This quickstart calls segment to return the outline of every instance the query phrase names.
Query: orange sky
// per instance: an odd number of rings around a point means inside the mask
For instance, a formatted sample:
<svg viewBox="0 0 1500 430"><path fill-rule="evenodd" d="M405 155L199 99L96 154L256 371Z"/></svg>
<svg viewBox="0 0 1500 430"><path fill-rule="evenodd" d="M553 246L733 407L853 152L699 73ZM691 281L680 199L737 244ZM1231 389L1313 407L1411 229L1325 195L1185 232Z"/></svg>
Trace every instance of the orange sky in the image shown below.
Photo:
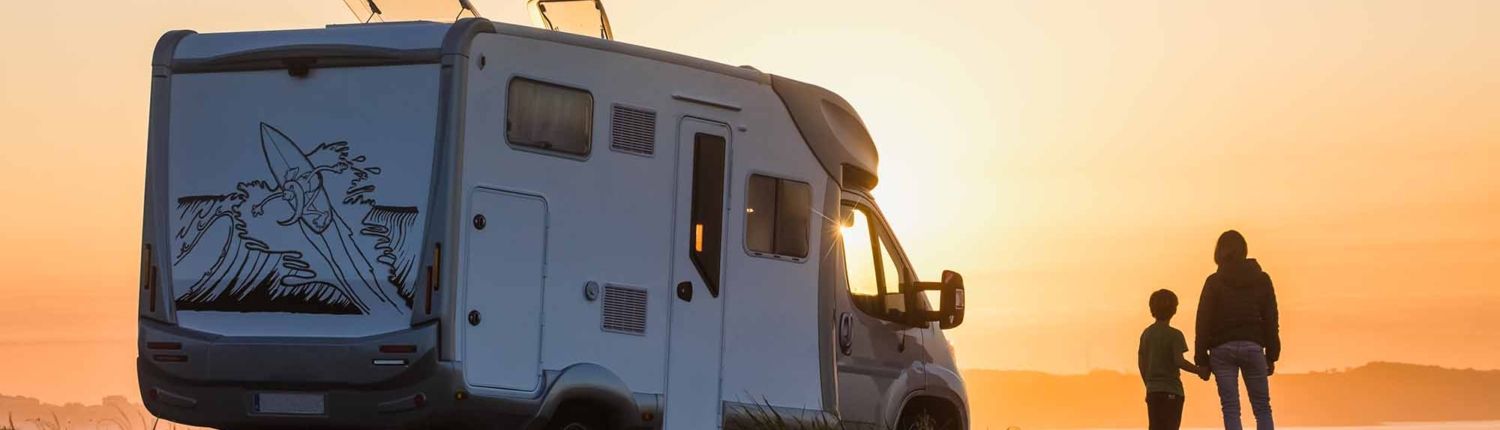
<svg viewBox="0 0 1500 430"><path fill-rule="evenodd" d="M1481 368L1500 368L1500 234L1494 227L1500 203L1500 30L1500 2L1012 2L615 0L607 3L618 39L812 81L840 93L860 109L883 153L878 195L920 273L931 278L947 267L966 274L972 306L965 325L952 333L965 367L1036 369L1055 372L1132 368L1135 337L1149 321L1144 298L1157 287L1176 290L1190 315L1218 233L1231 226L1243 231L1279 287L1285 330L1284 371L1318 370L1386 360ZM0 315L0 393L32 395L50 401L95 401L104 394L134 394L134 306L150 51L159 33L179 27L210 31L321 26L351 20L339 1L190 2L118 0L69 2L10 1L0 18L0 126L5 136L0 165ZM492 18L511 2L475 1ZM1174 323L1191 328L1189 314Z"/></svg>

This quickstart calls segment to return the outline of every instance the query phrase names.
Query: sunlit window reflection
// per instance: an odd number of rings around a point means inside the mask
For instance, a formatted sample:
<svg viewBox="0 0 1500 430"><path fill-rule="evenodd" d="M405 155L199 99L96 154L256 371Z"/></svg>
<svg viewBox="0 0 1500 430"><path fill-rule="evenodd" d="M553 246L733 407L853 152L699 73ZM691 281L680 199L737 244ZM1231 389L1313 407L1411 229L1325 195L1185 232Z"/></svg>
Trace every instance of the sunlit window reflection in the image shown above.
<svg viewBox="0 0 1500 430"><path fill-rule="evenodd" d="M841 228L845 256L847 281L850 293L859 296L868 296L873 297L879 294L871 231L866 216L862 211L851 210L852 214L845 218L846 227Z"/></svg>

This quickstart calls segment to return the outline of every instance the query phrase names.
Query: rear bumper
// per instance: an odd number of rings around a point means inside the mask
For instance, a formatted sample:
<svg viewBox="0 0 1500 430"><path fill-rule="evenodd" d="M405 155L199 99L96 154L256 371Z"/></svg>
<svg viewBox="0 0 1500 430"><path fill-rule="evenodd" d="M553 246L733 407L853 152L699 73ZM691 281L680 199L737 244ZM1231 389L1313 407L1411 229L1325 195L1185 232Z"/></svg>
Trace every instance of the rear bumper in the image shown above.
<svg viewBox="0 0 1500 430"><path fill-rule="evenodd" d="M249 387L233 385L187 384L164 377L143 359L138 359L140 385L147 409L155 416L178 423L217 428L338 428L361 429L392 428L525 428L540 408L538 399L504 399L469 395L460 401L455 394L463 389L460 375L453 362L440 364L434 372L414 385L383 389L340 388L320 389L271 384L264 387ZM263 392L325 393L325 414L308 416L264 414L255 412L254 395ZM420 393L427 399L421 407L416 405L415 398Z"/></svg>
<svg viewBox="0 0 1500 430"><path fill-rule="evenodd" d="M476 396L467 392L459 363L436 360L436 325L364 338L315 340L248 338L225 338L142 319L137 370L142 399L154 416L185 424L222 428L416 428L445 427L523 428L541 410L541 394L520 397ZM322 393L324 410L321 414L297 415L258 412L255 402L258 393ZM414 354L380 354L380 345L417 345ZM408 360L404 366L374 366L373 360Z"/></svg>

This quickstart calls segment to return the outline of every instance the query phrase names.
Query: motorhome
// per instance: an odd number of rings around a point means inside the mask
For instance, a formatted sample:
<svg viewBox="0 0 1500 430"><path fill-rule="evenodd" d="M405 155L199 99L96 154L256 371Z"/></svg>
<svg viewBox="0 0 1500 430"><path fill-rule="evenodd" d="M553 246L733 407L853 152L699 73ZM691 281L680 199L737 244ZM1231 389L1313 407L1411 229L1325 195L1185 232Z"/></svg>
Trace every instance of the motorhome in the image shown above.
<svg viewBox="0 0 1500 430"><path fill-rule="evenodd" d="M918 420L964 430L969 421L965 390L943 330L960 325L965 311L962 277L952 272L921 280L871 194L878 181L876 144L850 103L828 90L788 78L624 43L468 17L453 23L413 22L338 25L315 29L202 34L175 30L161 37L153 57L139 293L138 376L142 398L153 415L179 423L222 428L419 428L688 429L743 428L756 419L843 423L848 428L918 428Z"/></svg>

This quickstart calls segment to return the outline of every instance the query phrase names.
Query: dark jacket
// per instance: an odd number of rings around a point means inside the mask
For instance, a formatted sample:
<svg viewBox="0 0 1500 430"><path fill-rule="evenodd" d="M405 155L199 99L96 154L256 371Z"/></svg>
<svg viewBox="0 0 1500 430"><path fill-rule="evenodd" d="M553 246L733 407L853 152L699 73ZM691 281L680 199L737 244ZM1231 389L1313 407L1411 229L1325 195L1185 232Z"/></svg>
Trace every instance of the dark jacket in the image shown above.
<svg viewBox="0 0 1500 430"><path fill-rule="evenodd" d="M1202 366L1207 362L1210 348L1234 341L1250 341L1265 347L1267 361L1274 364L1279 358L1281 348L1277 302L1271 278L1261 268L1256 260L1244 258L1243 252L1237 255L1231 254L1220 260L1218 270L1206 279L1200 298L1197 314L1195 346L1195 362Z"/></svg>

